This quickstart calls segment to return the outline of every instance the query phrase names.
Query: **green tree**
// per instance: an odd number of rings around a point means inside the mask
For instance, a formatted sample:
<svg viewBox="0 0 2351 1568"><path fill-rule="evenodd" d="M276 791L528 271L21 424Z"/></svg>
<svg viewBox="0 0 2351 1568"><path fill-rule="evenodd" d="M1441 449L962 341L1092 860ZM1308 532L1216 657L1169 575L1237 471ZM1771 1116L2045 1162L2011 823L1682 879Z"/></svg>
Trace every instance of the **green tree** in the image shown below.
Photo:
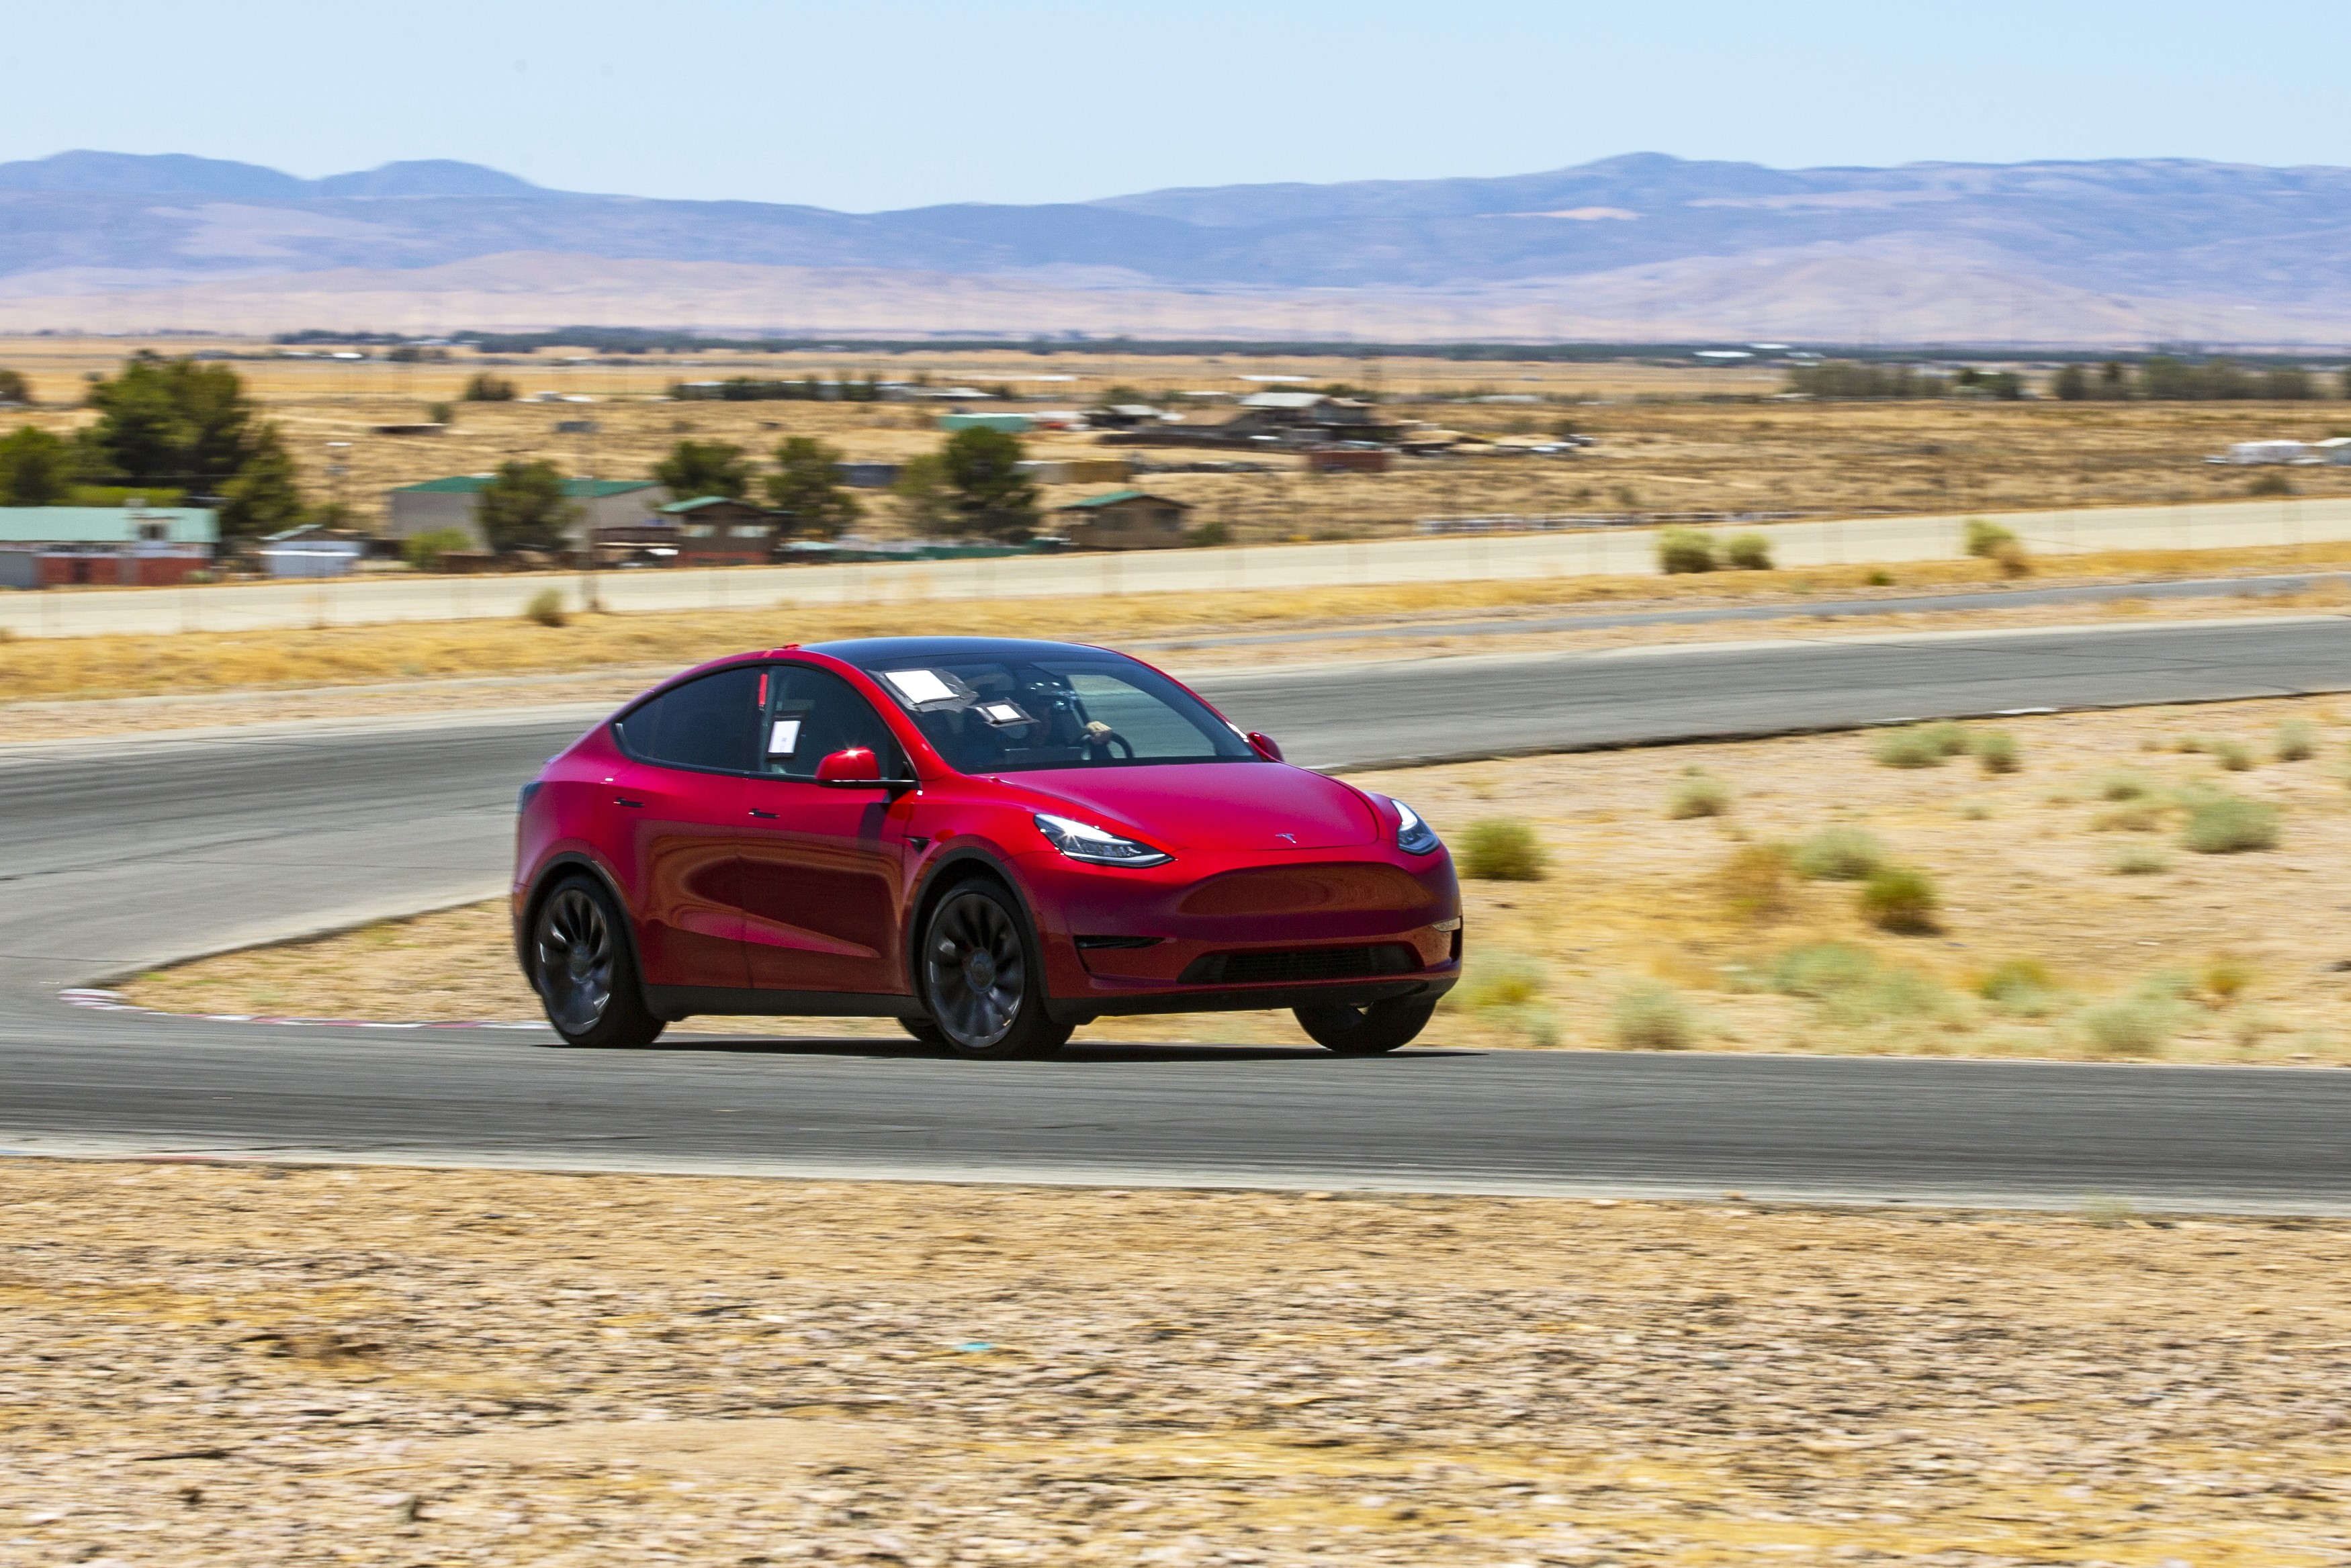
<svg viewBox="0 0 2351 1568"><path fill-rule="evenodd" d="M754 476L742 447L721 441L700 442L689 439L678 441L654 469L654 476L677 502L712 496L740 500L748 493Z"/></svg>
<svg viewBox="0 0 2351 1568"><path fill-rule="evenodd" d="M57 504L66 498L73 480L72 452L66 441L41 428L26 425L0 440L0 506L44 506Z"/></svg>
<svg viewBox="0 0 2351 1568"><path fill-rule="evenodd" d="M522 549L554 551L563 547L565 528L578 518L580 509L566 495L563 479L551 462L506 462L478 496L476 520L491 550L503 554Z"/></svg>
<svg viewBox="0 0 2351 1568"><path fill-rule="evenodd" d="M218 524L223 537L253 537L279 532L302 524L306 510L297 485L295 466L274 423L263 423L256 432L242 468L222 489L223 504L218 512Z"/></svg>
<svg viewBox="0 0 2351 1568"><path fill-rule="evenodd" d="M34 400L29 384L21 373L12 369L0 369L0 404L30 404Z"/></svg>
<svg viewBox="0 0 2351 1568"><path fill-rule="evenodd" d="M126 362L115 377L94 379L85 400L100 417L83 435L84 465L89 477L140 483L176 484L198 492L222 492L260 449L257 412L232 367L184 358L170 359L144 351Z"/></svg>
<svg viewBox="0 0 2351 1568"><path fill-rule="evenodd" d="M514 382L486 371L476 373L468 379L461 395L464 400L477 402L498 402L514 400L517 395Z"/></svg>
<svg viewBox="0 0 2351 1568"><path fill-rule="evenodd" d="M2066 364L2057 371L2052 381L2052 393L2060 400L2084 400L2091 395L2090 379L2080 364Z"/></svg>
<svg viewBox="0 0 2351 1568"><path fill-rule="evenodd" d="M1037 486L1018 466L1023 455L1023 445L1010 433L977 427L957 431L947 440L941 452L962 531L1008 543L1024 542L1034 535L1040 521Z"/></svg>
<svg viewBox="0 0 2351 1568"><path fill-rule="evenodd" d="M784 439L773 453L779 471L765 477L764 487L771 508L789 518L794 532L811 537L833 538L859 517L862 508L857 497L840 483L836 466L841 460L841 452L822 441L801 436Z"/></svg>
<svg viewBox="0 0 2351 1568"><path fill-rule="evenodd" d="M945 457L937 452L913 457L902 466L900 475L892 487L903 520L914 532L932 536L953 536L962 526L959 514L956 510Z"/></svg>

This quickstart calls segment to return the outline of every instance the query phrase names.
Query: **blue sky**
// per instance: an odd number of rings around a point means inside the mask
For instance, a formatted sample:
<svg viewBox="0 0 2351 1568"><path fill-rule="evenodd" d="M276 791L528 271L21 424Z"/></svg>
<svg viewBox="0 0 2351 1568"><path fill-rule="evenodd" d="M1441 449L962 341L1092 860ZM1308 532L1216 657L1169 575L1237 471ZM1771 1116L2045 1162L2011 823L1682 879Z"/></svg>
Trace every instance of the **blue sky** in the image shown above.
<svg viewBox="0 0 2351 1568"><path fill-rule="evenodd" d="M1326 3L1043 4L870 0L824 5L729 0L413 0L361 5L340 0L112 0L105 5L11 5L0 81L0 161L78 147L231 157L313 176L425 156L482 161L557 187L672 197L737 198L871 211L944 201L1074 201L1168 185L1522 173L1639 150L1782 166L2169 155L2273 164L2351 162L2340 12L2295 0L2252 11L2167 0L1836 4Z"/></svg>

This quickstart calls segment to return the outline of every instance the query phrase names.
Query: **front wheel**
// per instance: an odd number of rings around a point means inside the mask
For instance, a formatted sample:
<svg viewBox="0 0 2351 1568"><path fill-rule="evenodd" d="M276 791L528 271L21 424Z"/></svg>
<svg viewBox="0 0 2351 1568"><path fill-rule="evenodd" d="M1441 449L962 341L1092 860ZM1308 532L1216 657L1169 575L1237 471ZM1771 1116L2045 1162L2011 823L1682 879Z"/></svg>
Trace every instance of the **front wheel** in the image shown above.
<svg viewBox="0 0 2351 1568"><path fill-rule="evenodd" d="M1437 1002L1405 998L1377 1002L1361 1006L1338 1003L1301 1007L1292 1011L1298 1023L1311 1039L1333 1053L1351 1055L1384 1054L1399 1048L1417 1037L1433 1014Z"/></svg>
<svg viewBox="0 0 2351 1568"><path fill-rule="evenodd" d="M944 1044L962 1056L994 1059L1050 1054L1066 1042L1073 1026L1053 1022L1046 1013L1041 969L1008 891L990 882L970 882L950 892L935 909L925 929L919 964L921 1000Z"/></svg>
<svg viewBox="0 0 2351 1568"><path fill-rule="evenodd" d="M531 981L541 998L548 1019L566 1044L583 1047L641 1048L658 1039L666 1023L647 1012L623 927L625 916L607 888L591 878L574 876L558 885L542 902L533 927Z"/></svg>

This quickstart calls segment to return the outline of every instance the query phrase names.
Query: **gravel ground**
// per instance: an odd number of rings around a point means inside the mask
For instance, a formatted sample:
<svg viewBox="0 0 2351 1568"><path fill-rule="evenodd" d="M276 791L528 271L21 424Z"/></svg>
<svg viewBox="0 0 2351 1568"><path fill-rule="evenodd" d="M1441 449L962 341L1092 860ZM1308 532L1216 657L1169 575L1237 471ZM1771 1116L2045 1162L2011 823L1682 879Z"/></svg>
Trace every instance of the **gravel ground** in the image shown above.
<svg viewBox="0 0 2351 1568"><path fill-rule="evenodd" d="M0 1561L11 1564L983 1563L1807 1563L2324 1565L2351 1561L2351 1229L2338 1223L1815 1210L1553 1200L1024 1189L622 1177L16 1161L0 1164Z"/></svg>

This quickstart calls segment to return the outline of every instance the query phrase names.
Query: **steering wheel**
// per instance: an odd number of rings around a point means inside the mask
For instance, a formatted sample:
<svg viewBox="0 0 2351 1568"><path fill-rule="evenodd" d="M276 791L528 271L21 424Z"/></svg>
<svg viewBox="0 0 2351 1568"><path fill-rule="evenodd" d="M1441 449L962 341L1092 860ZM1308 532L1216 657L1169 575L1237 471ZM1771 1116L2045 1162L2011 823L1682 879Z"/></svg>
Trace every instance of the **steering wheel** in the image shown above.
<svg viewBox="0 0 2351 1568"><path fill-rule="evenodd" d="M1089 726L1084 744L1090 753L1099 751L1108 755L1113 746L1123 748L1126 760L1134 760L1136 754L1134 747L1126 738L1106 726L1096 722Z"/></svg>

